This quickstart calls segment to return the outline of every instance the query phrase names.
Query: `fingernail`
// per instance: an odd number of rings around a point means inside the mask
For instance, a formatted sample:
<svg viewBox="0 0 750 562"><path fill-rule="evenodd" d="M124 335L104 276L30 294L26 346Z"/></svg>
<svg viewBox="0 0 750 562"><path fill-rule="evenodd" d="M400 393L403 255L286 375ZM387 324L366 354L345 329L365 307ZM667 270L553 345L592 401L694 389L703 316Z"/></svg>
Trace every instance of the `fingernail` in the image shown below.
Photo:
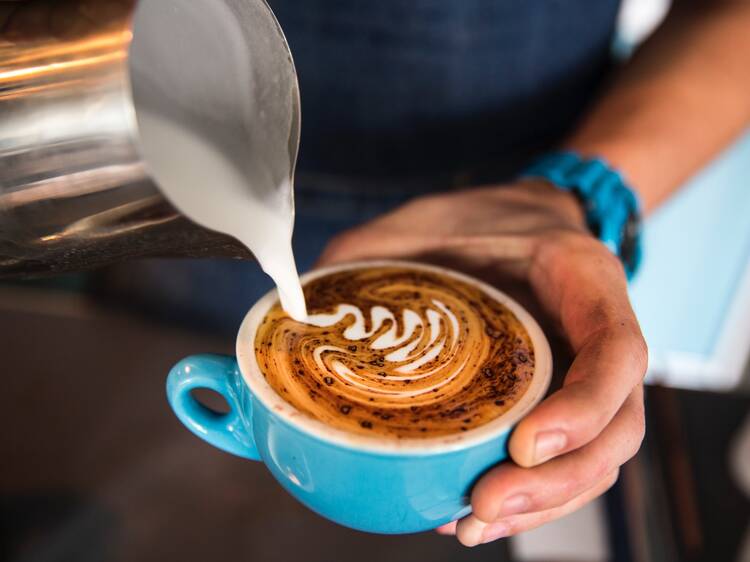
<svg viewBox="0 0 750 562"><path fill-rule="evenodd" d="M564 432L556 431L546 431L538 433L536 437L534 455L536 464L542 462L553 456L564 448L567 442L567 438Z"/></svg>
<svg viewBox="0 0 750 562"><path fill-rule="evenodd" d="M483 532L481 542L483 544L497 540L508 536L510 530L508 525L503 522L497 522L487 526Z"/></svg>
<svg viewBox="0 0 750 562"><path fill-rule="evenodd" d="M484 530L488 525L474 516L470 515L460 522L458 526L457 525L456 535L459 541L464 545L468 547L472 547L481 543L483 536Z"/></svg>
<svg viewBox="0 0 750 562"><path fill-rule="evenodd" d="M530 498L525 494L517 494L505 500L502 504L497 517L504 517L515 514L527 512L530 505Z"/></svg>

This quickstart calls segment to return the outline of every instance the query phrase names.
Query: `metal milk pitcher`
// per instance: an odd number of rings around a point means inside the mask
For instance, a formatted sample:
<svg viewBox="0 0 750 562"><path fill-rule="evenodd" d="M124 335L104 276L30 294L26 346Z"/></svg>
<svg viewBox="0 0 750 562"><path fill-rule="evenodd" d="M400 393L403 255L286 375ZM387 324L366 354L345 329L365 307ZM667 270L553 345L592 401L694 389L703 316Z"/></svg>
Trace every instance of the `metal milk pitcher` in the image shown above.
<svg viewBox="0 0 750 562"><path fill-rule="evenodd" d="M299 138L299 95L292 57L278 24L265 0L23 0L0 3L0 276L28 276L89 268L139 256L205 256L250 257L249 252L232 238L200 227L179 213L159 189L141 150L137 118L139 108L135 93L139 85L134 66L135 52L146 65L150 59L161 59L176 87L150 95L156 101L150 111L176 112L197 129L234 123L247 137L250 160L267 158L267 131L277 123L288 165L293 169ZM213 80L205 80L190 55L218 48L241 54L240 65L222 67L217 56ZM247 107L236 107L237 87L244 93ZM257 132L253 119L263 119L266 125Z"/></svg>

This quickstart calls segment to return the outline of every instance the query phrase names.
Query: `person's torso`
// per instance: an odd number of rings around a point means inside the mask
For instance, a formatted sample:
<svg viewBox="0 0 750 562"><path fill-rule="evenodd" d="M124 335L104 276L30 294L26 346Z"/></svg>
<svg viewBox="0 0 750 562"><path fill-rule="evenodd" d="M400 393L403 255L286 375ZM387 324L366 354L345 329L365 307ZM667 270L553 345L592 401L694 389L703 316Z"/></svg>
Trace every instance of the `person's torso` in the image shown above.
<svg viewBox="0 0 750 562"><path fill-rule="evenodd" d="M568 130L594 95L607 69L619 0L274 0L270 1L290 44L300 78L303 114L300 171L377 176L425 176L475 171L484 169L511 170L536 151L557 140Z"/></svg>

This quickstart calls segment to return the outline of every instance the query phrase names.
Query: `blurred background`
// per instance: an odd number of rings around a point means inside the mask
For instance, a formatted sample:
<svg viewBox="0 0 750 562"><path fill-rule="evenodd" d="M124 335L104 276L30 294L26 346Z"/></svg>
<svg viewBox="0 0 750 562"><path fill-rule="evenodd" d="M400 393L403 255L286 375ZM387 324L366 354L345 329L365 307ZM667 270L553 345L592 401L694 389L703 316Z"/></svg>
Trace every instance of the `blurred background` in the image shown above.
<svg viewBox="0 0 750 562"><path fill-rule="evenodd" d="M271 284L254 263L222 260L140 260L93 271L32 281L0 283L0 351L4 373L0 402L0 561L204 560L319 561L355 559L359 561L561 560L750 561L750 427L749 410L750 292L750 135L739 140L647 221L645 233L646 260L631 293L651 351L647 396L648 435L640 453L624 467L620 481L605 497L571 516L517 537L469 550L452 539L431 534L383 538L343 529L307 511L280 488L262 465L229 456L196 439L173 417L164 397L164 377L176 360L197 352L233 353L234 334L244 313ZM301 172L297 192L297 231L308 233L294 241L301 271L309 268L329 237L406 200L400 191L368 200L367 190L354 202L341 197L335 182ZM669 8L666 0L629 0L622 4L613 51L623 58L654 29ZM305 57L304 35L287 34L295 57ZM284 29L290 12L281 1L275 8ZM12 12L15 2L0 2L0 16ZM316 157L302 142L302 161ZM304 108L306 75L300 73Z"/></svg>

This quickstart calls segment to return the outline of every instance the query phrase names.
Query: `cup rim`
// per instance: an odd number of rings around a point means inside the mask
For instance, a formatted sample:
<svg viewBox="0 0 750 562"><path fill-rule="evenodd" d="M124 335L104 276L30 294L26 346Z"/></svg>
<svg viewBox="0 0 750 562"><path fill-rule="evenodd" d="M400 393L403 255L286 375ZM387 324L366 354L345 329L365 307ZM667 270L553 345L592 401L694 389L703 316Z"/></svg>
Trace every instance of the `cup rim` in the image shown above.
<svg viewBox="0 0 750 562"><path fill-rule="evenodd" d="M239 329L236 341L236 354L242 378L256 399L273 415L300 432L335 446L384 455L427 455L451 452L466 449L498 438L510 429L543 399L550 384L552 369L552 356L548 341L537 322L521 305L504 293L479 280L447 268L404 260L373 260L343 263L314 270L301 276L302 285L319 277L345 270L375 267L409 267L449 276L477 287L508 308L520 321L531 338L535 357L535 367L531 383L519 400L508 410L490 422L464 432L425 438L395 438L361 435L332 427L298 410L276 393L262 374L256 359L254 343L258 327L268 311L278 299L277 289L273 289L263 296L247 313Z"/></svg>

